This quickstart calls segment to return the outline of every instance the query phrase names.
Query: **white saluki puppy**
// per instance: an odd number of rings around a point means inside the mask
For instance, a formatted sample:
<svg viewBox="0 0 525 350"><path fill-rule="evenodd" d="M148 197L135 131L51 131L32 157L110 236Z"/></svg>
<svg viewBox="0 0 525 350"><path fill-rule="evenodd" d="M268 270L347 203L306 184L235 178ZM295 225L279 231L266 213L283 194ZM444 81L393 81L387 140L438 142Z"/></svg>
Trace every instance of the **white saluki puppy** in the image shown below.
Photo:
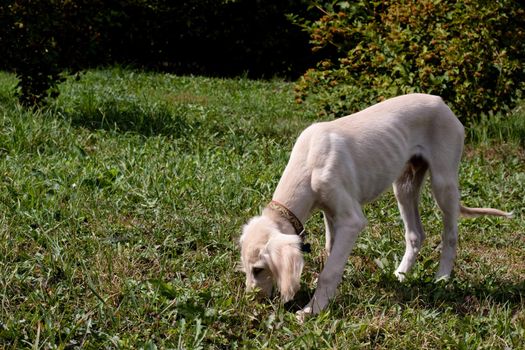
<svg viewBox="0 0 525 350"><path fill-rule="evenodd" d="M270 296L274 285L278 287L283 302L291 300L299 288L303 262L301 247L303 231L302 225L315 208L323 210L326 229L326 250L329 255L319 278L314 296L299 314L316 314L325 308L334 295L342 277L345 265L359 233L367 224L361 206L376 198L392 184L405 227L406 251L395 273L399 280L411 269L425 237L418 210L419 194L427 169L431 174L431 185L434 196L443 214L442 252L436 278L449 278L456 254L458 232L457 221L460 214L466 216L493 215L511 217L511 213L489 208L468 208L460 205L460 195L458 187L458 169L463 148L464 128L440 97L423 94L409 94L384 101L355 114L332 121L317 123L304 130L295 143L288 163L273 196L272 202L263 210L262 215L251 219L244 227L240 240L242 266L245 273L247 291L257 286L264 295Z"/></svg>

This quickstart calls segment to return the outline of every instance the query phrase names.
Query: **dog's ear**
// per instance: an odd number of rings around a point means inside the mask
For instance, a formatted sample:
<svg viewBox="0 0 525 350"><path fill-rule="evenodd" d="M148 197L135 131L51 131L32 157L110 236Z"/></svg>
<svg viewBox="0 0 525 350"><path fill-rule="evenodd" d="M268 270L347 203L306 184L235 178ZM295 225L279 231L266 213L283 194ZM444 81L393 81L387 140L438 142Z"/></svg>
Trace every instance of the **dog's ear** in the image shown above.
<svg viewBox="0 0 525 350"><path fill-rule="evenodd" d="M300 279L304 263L301 248L301 240L299 236L295 235L288 235L275 231L268 242L264 251L263 255L268 264L280 291L282 301L286 302L292 299L300 287Z"/></svg>

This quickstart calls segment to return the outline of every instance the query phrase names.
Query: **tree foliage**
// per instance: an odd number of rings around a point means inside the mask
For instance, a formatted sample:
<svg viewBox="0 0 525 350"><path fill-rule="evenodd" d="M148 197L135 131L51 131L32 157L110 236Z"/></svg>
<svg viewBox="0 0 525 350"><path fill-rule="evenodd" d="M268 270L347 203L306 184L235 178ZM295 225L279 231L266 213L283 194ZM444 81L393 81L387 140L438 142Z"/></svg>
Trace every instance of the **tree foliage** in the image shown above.
<svg viewBox="0 0 525 350"><path fill-rule="evenodd" d="M255 1L251 0L195 0L191 1L147 0L5 0L0 5L0 49L5 53L0 59L0 69L10 69L16 72L20 80L18 91L22 103L29 105L40 104L46 97L58 93L55 88L60 81L62 72L74 72L90 66L117 64L184 74L188 73L222 76L246 75L257 78L278 76L296 78L311 64L308 45L308 36L286 18L287 13L304 13L306 9L305 1L281 0Z"/></svg>
<svg viewBox="0 0 525 350"><path fill-rule="evenodd" d="M17 94L21 103L27 106L41 105L48 97L55 97L58 93L57 84L64 80L64 71L77 72L81 69L100 62L100 46L103 41L102 29L110 23L115 17L102 16L104 0L74 0L70 1L48 0L14 0L4 2L0 8L0 23L3 29L0 39L0 48L5 53L0 61L0 68L14 70L19 79Z"/></svg>
<svg viewBox="0 0 525 350"><path fill-rule="evenodd" d="M324 113L340 116L363 108L371 104L396 95L413 92L424 92L442 96L463 119L475 118L479 113L495 111L510 106L524 88L525 72L523 64L525 60L525 4L514 0L488 1L421 0L417 1L401 0L361 1L341 1L330 4L316 5L322 14L316 21L294 19L308 31L314 50L322 52L324 56L315 69L307 70L296 86L297 98L299 102L309 96L322 107Z"/></svg>

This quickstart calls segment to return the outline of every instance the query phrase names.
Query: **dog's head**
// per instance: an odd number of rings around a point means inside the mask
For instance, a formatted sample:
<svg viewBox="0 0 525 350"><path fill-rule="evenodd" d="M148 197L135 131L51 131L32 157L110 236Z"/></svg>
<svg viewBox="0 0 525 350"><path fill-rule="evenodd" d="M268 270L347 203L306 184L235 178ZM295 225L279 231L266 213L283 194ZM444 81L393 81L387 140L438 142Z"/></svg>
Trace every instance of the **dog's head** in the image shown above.
<svg viewBox="0 0 525 350"><path fill-rule="evenodd" d="M291 300L300 287L300 278L304 263L301 250L301 240L299 236L284 234L279 231L276 224L269 218L262 216L252 218L243 228L243 232L240 238L242 268L246 275L246 287L248 291L255 288L259 288L262 295L270 297L274 286L278 287L283 303Z"/></svg>

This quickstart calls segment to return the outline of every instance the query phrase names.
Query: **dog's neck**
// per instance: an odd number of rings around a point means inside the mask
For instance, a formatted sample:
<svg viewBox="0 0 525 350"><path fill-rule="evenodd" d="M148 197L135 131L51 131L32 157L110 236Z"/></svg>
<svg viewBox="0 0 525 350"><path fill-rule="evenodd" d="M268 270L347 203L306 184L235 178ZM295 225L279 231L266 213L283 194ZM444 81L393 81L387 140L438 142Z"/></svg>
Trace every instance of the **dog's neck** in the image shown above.
<svg viewBox="0 0 525 350"><path fill-rule="evenodd" d="M308 212L300 210L300 206L293 206L289 204L284 204L273 199L271 203L264 209L262 214L272 219L272 221L276 223L280 231L285 234L296 234L302 236L304 233L304 224L307 218Z"/></svg>
<svg viewBox="0 0 525 350"><path fill-rule="evenodd" d="M311 189L310 176L307 172L299 171L302 167L297 161L293 162L291 158L274 192L272 200L282 204L288 210L304 225L314 207L314 195ZM264 210L283 227L283 232L291 234L296 233L292 224L275 210ZM298 159L302 165L306 160L302 159Z"/></svg>
<svg viewBox="0 0 525 350"><path fill-rule="evenodd" d="M280 232L284 234L296 234L296 231L294 227L291 222L284 217L278 212L268 207L267 207L263 209L262 215L263 215L270 218L277 226Z"/></svg>

